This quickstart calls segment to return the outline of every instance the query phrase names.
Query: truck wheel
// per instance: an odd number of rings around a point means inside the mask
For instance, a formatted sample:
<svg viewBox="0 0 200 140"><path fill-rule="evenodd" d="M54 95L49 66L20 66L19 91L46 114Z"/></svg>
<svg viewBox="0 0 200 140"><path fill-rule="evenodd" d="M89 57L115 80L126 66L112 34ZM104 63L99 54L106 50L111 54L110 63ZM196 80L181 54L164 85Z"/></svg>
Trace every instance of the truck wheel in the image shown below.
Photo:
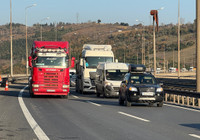
<svg viewBox="0 0 200 140"><path fill-rule="evenodd" d="M158 103L157 106L158 107L162 107L163 105L163 101L162 101Z"/></svg>
<svg viewBox="0 0 200 140"><path fill-rule="evenodd" d="M28 92L30 93L30 97L33 98L35 98L36 97L32 91Z"/></svg>
<svg viewBox="0 0 200 140"><path fill-rule="evenodd" d="M124 105L124 100L122 100L122 99L119 95L119 105Z"/></svg>
<svg viewBox="0 0 200 140"><path fill-rule="evenodd" d="M97 90L96 96L99 97L100 97L100 94Z"/></svg>
<svg viewBox="0 0 200 140"><path fill-rule="evenodd" d="M35 96L32 90L32 88L33 87L29 86L29 93L31 98L34 98Z"/></svg>
<svg viewBox="0 0 200 140"><path fill-rule="evenodd" d="M127 96L125 99L125 106L130 107L131 107L131 102L128 101Z"/></svg>
<svg viewBox="0 0 200 140"><path fill-rule="evenodd" d="M100 97L100 93L98 91L96 86L96 96L99 97Z"/></svg>
<svg viewBox="0 0 200 140"><path fill-rule="evenodd" d="M151 108L154 104L155 103L149 103L149 105Z"/></svg>
<svg viewBox="0 0 200 140"><path fill-rule="evenodd" d="M66 99L70 98L69 97L69 94L65 95L61 95L61 98Z"/></svg>

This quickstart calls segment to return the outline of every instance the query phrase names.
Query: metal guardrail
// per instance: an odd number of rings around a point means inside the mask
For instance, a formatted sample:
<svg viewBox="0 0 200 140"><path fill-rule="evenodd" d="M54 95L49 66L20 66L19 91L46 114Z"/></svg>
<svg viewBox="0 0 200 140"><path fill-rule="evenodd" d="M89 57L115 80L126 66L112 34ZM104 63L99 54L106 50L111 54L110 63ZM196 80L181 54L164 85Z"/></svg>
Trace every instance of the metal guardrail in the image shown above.
<svg viewBox="0 0 200 140"><path fill-rule="evenodd" d="M176 104L189 106L187 107L195 107L200 108L200 93L187 91L178 90L170 89L164 89L165 95L165 102L170 102Z"/></svg>
<svg viewBox="0 0 200 140"><path fill-rule="evenodd" d="M27 76L24 74L17 74L19 75L15 75L11 77L10 75L2 75L2 80L1 85L3 88L6 84L7 79L8 81L9 82L14 83L15 81L28 79L29 76Z"/></svg>

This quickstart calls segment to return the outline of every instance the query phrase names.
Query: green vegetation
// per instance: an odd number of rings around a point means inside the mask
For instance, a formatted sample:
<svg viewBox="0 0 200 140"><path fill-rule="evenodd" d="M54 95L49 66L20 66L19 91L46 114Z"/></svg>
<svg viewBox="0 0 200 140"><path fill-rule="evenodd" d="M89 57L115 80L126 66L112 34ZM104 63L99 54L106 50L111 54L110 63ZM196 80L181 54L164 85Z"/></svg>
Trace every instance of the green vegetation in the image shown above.
<svg viewBox="0 0 200 140"><path fill-rule="evenodd" d="M45 24L42 25L43 33L43 41L69 41L71 49L71 56L78 58L81 52L83 44L87 43L94 44L108 44L112 45L115 56L115 58L122 62L124 61L124 54L127 63L137 63L141 63L141 53L142 43L145 47L146 63L147 66L152 65L153 59L152 30L152 26L144 26L141 24L130 26L126 23L105 24L101 23L101 20L97 20L98 23L92 22L77 24L73 24L60 22L56 26L53 22L49 25ZM173 50L174 52L174 63L176 67L177 57L176 53L177 49L177 26L170 24L168 25L160 26L159 30L156 34L157 58L158 61L157 66L159 67L163 67L163 54L165 48L166 54L166 60L169 66L173 66ZM196 44L195 35L195 24L185 24L181 26L181 64L182 66L186 65L188 67L194 65L195 57L195 42ZM13 23L13 44L14 66L14 74L21 73L25 73L25 30L25 26L17 23ZM9 67L10 63L3 63L5 62L9 62L10 58L10 43L9 24L0 27L0 73L7 74L10 72ZM28 28L28 50L30 53L30 49L34 40L40 40L40 24L34 24L33 26Z"/></svg>

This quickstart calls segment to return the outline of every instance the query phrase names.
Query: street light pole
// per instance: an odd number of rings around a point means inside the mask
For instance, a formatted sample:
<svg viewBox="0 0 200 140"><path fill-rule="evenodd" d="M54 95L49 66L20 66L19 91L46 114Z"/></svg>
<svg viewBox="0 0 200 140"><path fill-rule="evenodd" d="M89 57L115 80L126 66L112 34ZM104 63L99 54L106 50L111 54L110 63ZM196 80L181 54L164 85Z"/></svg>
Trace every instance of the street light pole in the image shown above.
<svg viewBox="0 0 200 140"><path fill-rule="evenodd" d="M155 20L157 20L156 22L158 23L158 16L157 18L158 14L158 10L162 10L165 8L163 7L160 8L156 10L151 10L150 14L153 16L153 41L154 55L154 75L156 75L156 50L155 37Z"/></svg>
<svg viewBox="0 0 200 140"><path fill-rule="evenodd" d="M180 0L178 0L178 79L180 79Z"/></svg>
<svg viewBox="0 0 200 140"><path fill-rule="evenodd" d="M11 62L11 68L10 66L11 70L10 68L11 74L11 78L13 75L13 56L12 43L12 0L10 0L10 48Z"/></svg>
<svg viewBox="0 0 200 140"><path fill-rule="evenodd" d="M51 17L47 17L43 19L42 18L40 25L40 32L41 42L42 40L42 21L47 20Z"/></svg>
<svg viewBox="0 0 200 140"><path fill-rule="evenodd" d="M156 46L155 41L156 43L155 38L155 21L153 19L153 43L154 57L154 75L156 75Z"/></svg>
<svg viewBox="0 0 200 140"><path fill-rule="evenodd" d="M143 37L144 27L143 28L144 22L137 19L136 18L136 22L139 22L143 24L142 27L142 64L146 65L145 64L145 38Z"/></svg>
<svg viewBox="0 0 200 140"><path fill-rule="evenodd" d="M34 5L28 6L25 8L25 17L26 31L26 74L28 77L28 47L27 34L27 9L32 7L35 6L36 6L36 4L32 4Z"/></svg>
<svg viewBox="0 0 200 140"><path fill-rule="evenodd" d="M197 29L196 32L197 30L196 43L197 41L196 46L196 50L197 54L196 55L197 60L196 64L197 62L196 77L196 89L197 87L196 91L199 92L200 92L200 38L199 40L200 36L200 1L198 0L196 0L196 25Z"/></svg>

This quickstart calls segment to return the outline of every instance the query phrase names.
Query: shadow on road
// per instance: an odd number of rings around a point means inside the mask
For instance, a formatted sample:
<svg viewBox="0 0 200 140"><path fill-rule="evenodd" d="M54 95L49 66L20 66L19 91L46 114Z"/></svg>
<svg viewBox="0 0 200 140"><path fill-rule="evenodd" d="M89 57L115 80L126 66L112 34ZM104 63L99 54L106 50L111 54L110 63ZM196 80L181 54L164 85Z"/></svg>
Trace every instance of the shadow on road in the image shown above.
<svg viewBox="0 0 200 140"><path fill-rule="evenodd" d="M200 129L200 124L196 123L192 123L194 124L180 124L181 126L193 128L199 131Z"/></svg>

